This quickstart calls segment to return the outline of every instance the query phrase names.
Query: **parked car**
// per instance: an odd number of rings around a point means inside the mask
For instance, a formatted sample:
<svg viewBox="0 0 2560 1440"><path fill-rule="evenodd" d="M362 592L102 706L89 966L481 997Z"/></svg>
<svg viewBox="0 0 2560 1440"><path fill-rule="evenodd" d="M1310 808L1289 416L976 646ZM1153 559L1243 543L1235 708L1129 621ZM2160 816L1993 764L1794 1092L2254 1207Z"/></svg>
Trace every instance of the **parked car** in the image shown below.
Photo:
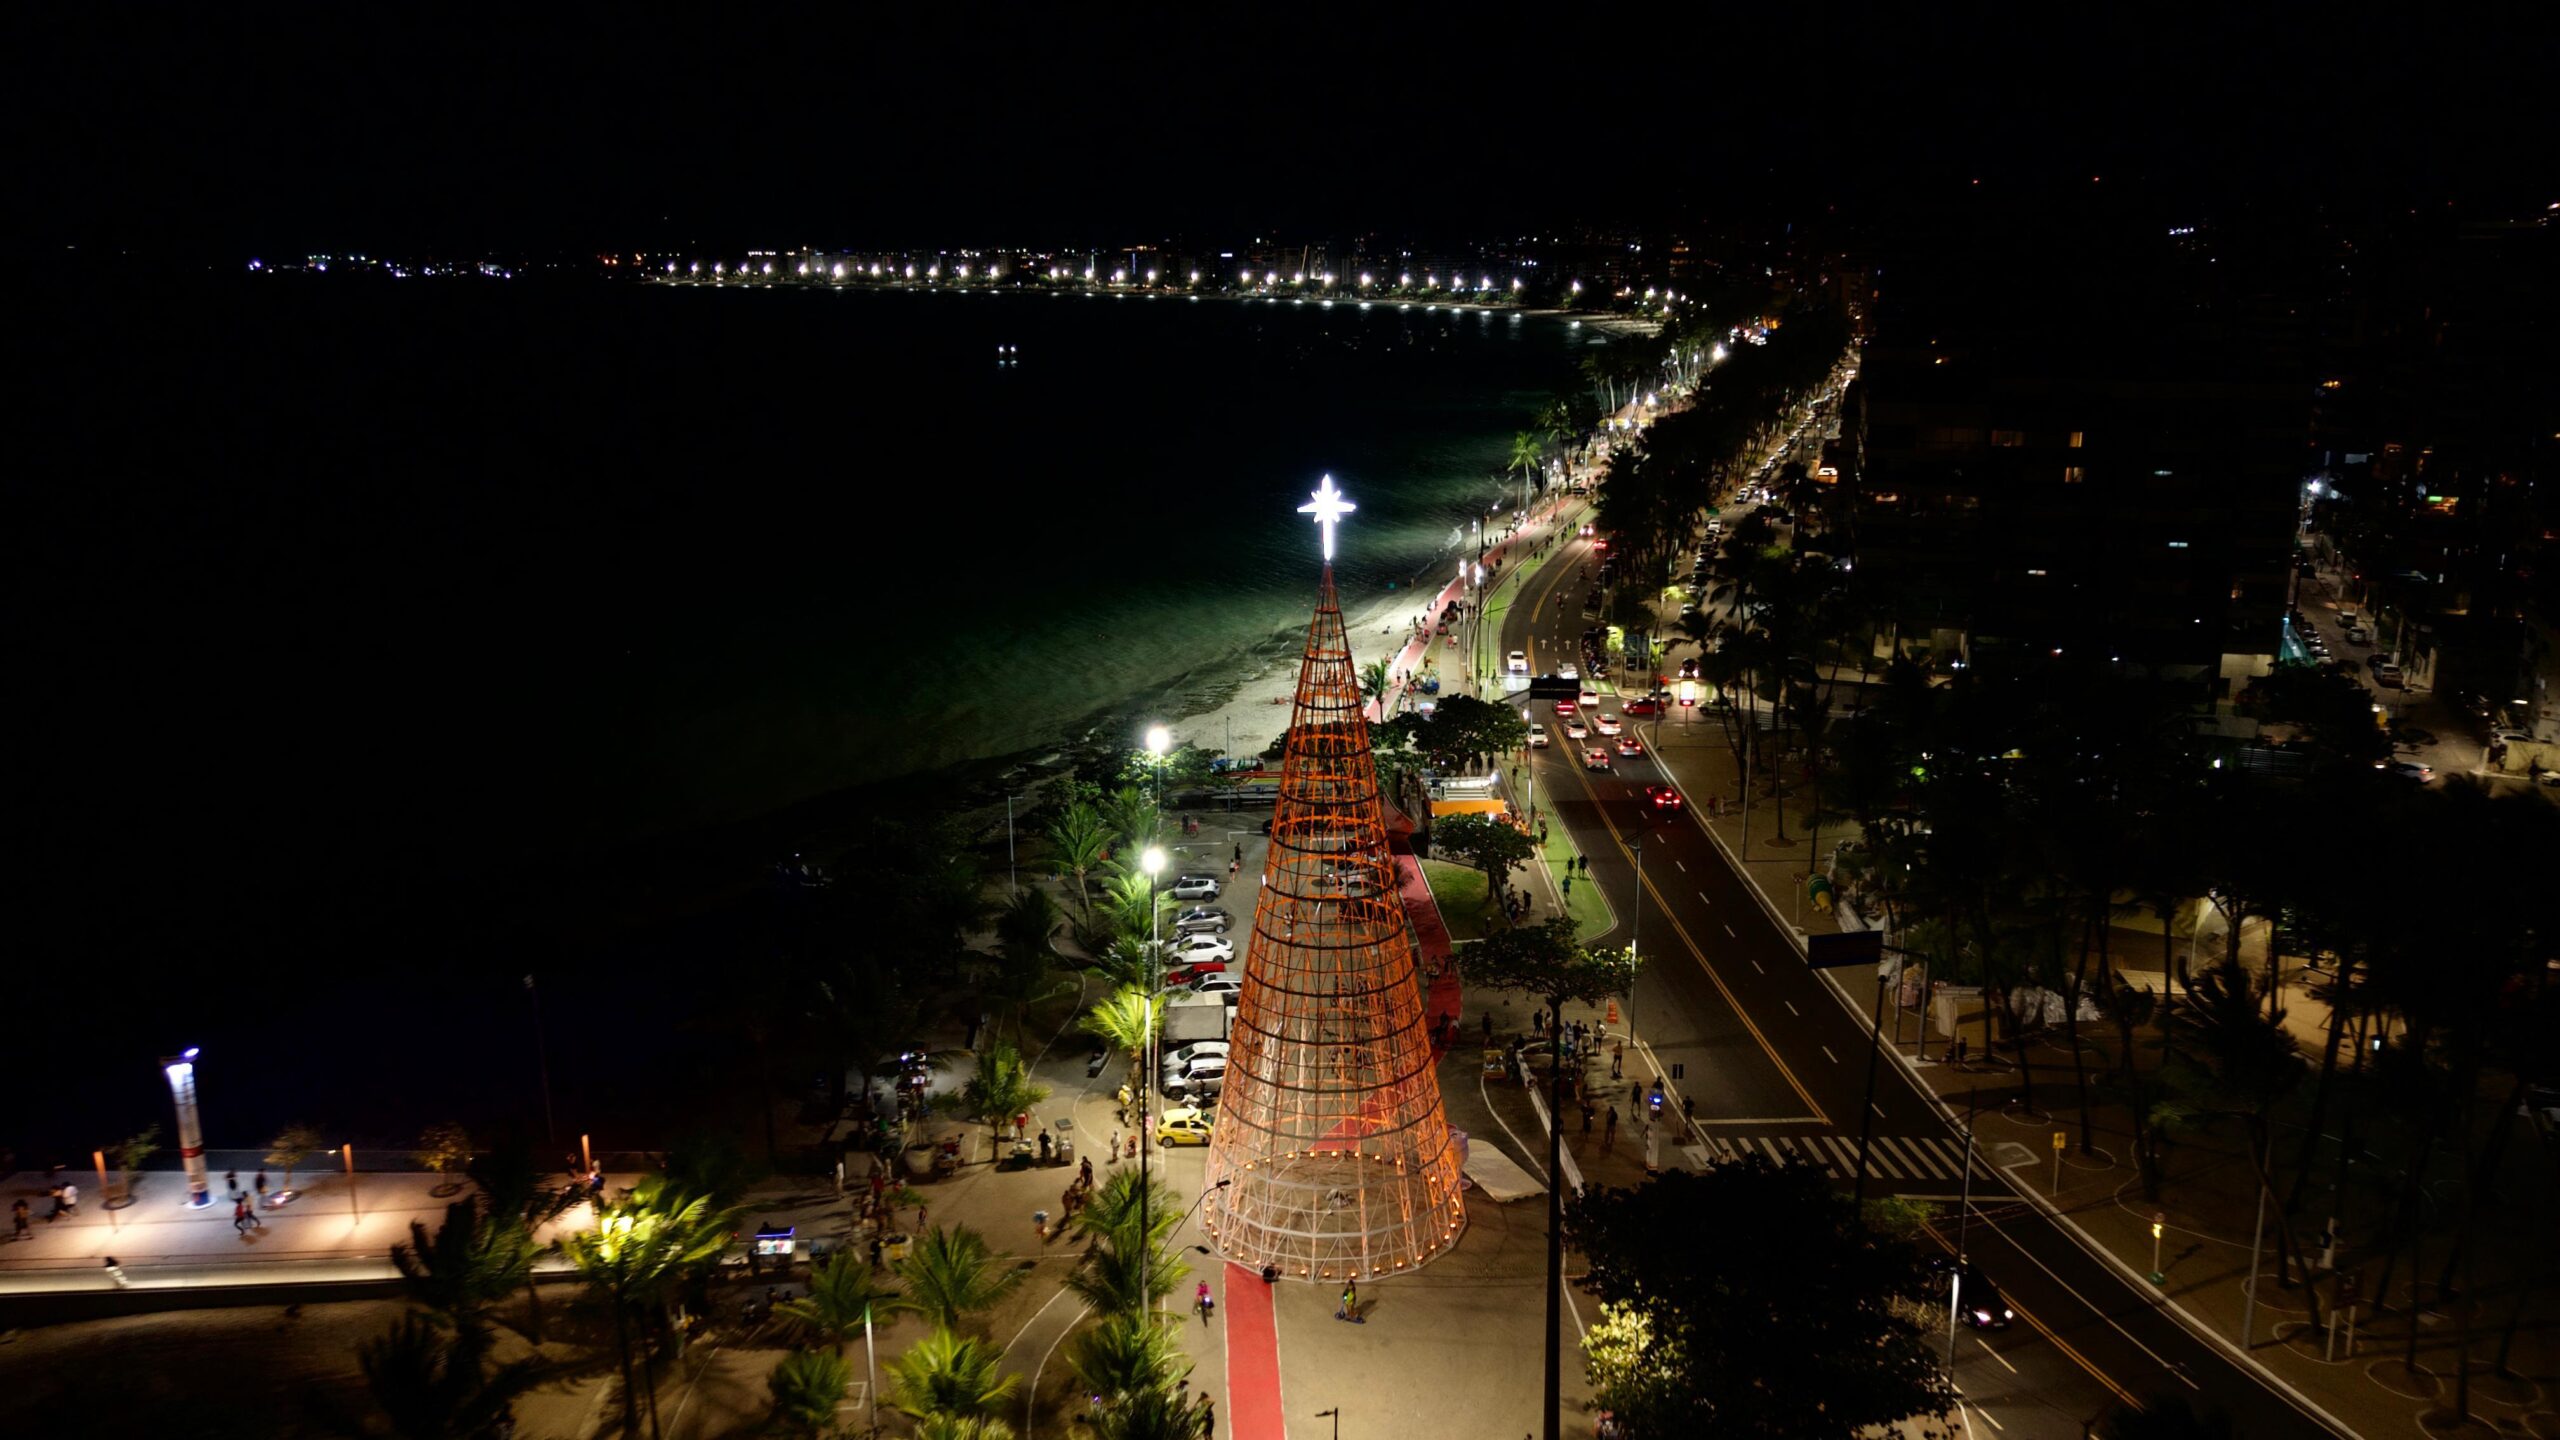
<svg viewBox="0 0 2560 1440"><path fill-rule="evenodd" d="M1195 995L1218 995L1231 1007L1238 1003L1241 990L1241 980L1231 973L1222 970L1218 973L1201 977L1191 982L1189 988Z"/></svg>
<svg viewBox="0 0 2560 1440"><path fill-rule="evenodd" d="M1162 1076L1161 1087L1168 1096L1208 1098L1214 1096L1222 1086L1230 1058L1225 1055L1201 1057L1178 1069L1168 1068Z"/></svg>
<svg viewBox="0 0 2560 1440"><path fill-rule="evenodd" d="M1165 1053L1162 1058L1162 1068L1168 1075L1187 1068L1195 1061L1209 1056L1223 1060L1231 1054L1231 1043L1224 1040L1202 1040L1185 1044Z"/></svg>
<svg viewBox="0 0 2560 1440"><path fill-rule="evenodd" d="M2387 688L2404 688L2404 675L2402 669L2398 664L2387 660L2377 660L2368 667L2368 672L2377 685Z"/></svg>
<svg viewBox="0 0 2560 1440"><path fill-rule="evenodd" d="M1193 1107L1176 1107L1163 1112L1157 1127L1157 1141L1160 1146L1208 1145L1214 1121L1214 1111Z"/></svg>
<svg viewBox="0 0 2560 1440"><path fill-rule="evenodd" d="M1220 885L1215 879L1195 876L1180 879L1170 892L1173 898L1180 900L1212 900L1217 898L1220 892Z"/></svg>
<svg viewBox="0 0 2560 1440"><path fill-rule="evenodd" d="M2376 768L2395 777L2421 783L2430 782L2434 777L2432 768L2422 763L2402 760L2376 762Z"/></svg>
<svg viewBox="0 0 2560 1440"><path fill-rule="evenodd" d="M1196 961L1168 961L1165 973L1168 984L1190 986L1202 980L1230 973L1230 963L1212 959L1204 959Z"/></svg>
<svg viewBox="0 0 2560 1440"><path fill-rule="evenodd" d="M1232 925L1232 917L1229 911L1221 907L1191 906L1179 912L1172 923L1176 933L1184 935L1223 932Z"/></svg>
<svg viewBox="0 0 2560 1440"><path fill-rule="evenodd" d="M1657 784L1647 787L1645 793L1649 803L1655 810L1670 811L1682 809L1684 802L1679 792L1670 786Z"/></svg>
<svg viewBox="0 0 2560 1440"><path fill-rule="evenodd" d="M1213 960L1223 964L1235 958L1235 945L1229 940L1218 935L1194 933L1184 936L1174 944L1170 953L1173 960L1185 963Z"/></svg>
<svg viewBox="0 0 2560 1440"><path fill-rule="evenodd" d="M1612 769L1611 757L1607 751L1602 749L1591 749L1585 753L1584 761L1586 770L1597 771L1608 771Z"/></svg>

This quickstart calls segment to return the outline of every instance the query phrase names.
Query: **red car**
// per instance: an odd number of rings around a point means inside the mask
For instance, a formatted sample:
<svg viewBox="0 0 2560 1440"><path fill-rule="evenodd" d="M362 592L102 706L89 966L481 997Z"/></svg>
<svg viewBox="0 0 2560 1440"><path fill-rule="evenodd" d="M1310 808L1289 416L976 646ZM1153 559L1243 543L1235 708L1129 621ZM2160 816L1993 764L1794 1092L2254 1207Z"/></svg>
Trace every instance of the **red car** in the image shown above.
<svg viewBox="0 0 2560 1440"><path fill-rule="evenodd" d="M1679 792L1667 785L1653 785L1646 788L1646 795L1653 807L1659 810L1680 810L1684 803Z"/></svg>
<svg viewBox="0 0 2560 1440"><path fill-rule="evenodd" d="M1627 701L1623 707L1624 713L1630 716L1658 714L1661 710L1661 702L1650 696L1644 696Z"/></svg>
<svg viewBox="0 0 2560 1440"><path fill-rule="evenodd" d="M1570 699L1559 699L1554 702L1554 714L1560 717L1576 715L1578 709L1577 702Z"/></svg>
<svg viewBox="0 0 2560 1440"><path fill-rule="evenodd" d="M1230 962L1203 961L1189 964L1177 963L1167 966L1167 983L1185 985L1213 976L1223 975L1230 972Z"/></svg>

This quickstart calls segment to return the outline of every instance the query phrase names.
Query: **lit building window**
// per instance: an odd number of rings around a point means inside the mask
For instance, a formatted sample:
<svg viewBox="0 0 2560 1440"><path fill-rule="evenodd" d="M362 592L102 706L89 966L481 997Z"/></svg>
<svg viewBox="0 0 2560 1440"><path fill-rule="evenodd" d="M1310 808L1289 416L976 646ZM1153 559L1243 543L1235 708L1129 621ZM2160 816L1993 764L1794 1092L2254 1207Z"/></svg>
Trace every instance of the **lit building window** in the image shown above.
<svg viewBox="0 0 2560 1440"><path fill-rule="evenodd" d="M2077 485L2083 483L2085 479L2085 470L2083 466L2073 465L2064 467L2062 474L2063 483L2067 485Z"/></svg>
<svg viewBox="0 0 2560 1440"><path fill-rule="evenodd" d="M2068 442L2069 448L2083 448L2084 432L2075 430L2070 432Z"/></svg>
<svg viewBox="0 0 2560 1440"><path fill-rule="evenodd" d="M2015 448L2024 446L2027 442L2025 432L2011 429L1992 429L1990 443L1994 448Z"/></svg>

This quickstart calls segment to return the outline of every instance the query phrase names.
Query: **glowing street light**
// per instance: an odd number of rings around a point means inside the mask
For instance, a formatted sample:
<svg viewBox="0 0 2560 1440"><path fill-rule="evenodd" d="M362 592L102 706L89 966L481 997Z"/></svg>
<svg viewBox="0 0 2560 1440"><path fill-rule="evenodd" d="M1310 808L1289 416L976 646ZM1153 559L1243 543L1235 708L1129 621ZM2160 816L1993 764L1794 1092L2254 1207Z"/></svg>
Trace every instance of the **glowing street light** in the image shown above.
<svg viewBox="0 0 2560 1440"><path fill-rule="evenodd" d="M177 1056L162 1059L164 1073L171 1088L176 1115L178 1141L187 1179L189 1208L202 1208L211 1204L198 1106L195 1063L199 1049L190 1047Z"/></svg>

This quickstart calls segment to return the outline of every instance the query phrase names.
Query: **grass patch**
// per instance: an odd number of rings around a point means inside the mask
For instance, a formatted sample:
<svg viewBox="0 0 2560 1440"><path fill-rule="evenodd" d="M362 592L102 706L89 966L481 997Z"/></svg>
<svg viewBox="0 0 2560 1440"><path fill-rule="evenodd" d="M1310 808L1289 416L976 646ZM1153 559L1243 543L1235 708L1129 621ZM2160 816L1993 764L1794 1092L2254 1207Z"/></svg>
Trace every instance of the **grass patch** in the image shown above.
<svg viewBox="0 0 2560 1440"><path fill-rule="evenodd" d="M1567 914L1575 921L1579 938L1587 943L1614 928L1617 922L1596 881L1588 876L1576 875L1570 894L1566 898ZM1579 855L1565 826L1551 824L1547 843L1541 848L1553 882L1562 891L1568 862Z"/></svg>
<svg viewBox="0 0 2560 1440"><path fill-rule="evenodd" d="M1472 941L1485 937L1494 917L1488 906L1488 880L1482 870L1427 858L1419 863L1453 941Z"/></svg>

